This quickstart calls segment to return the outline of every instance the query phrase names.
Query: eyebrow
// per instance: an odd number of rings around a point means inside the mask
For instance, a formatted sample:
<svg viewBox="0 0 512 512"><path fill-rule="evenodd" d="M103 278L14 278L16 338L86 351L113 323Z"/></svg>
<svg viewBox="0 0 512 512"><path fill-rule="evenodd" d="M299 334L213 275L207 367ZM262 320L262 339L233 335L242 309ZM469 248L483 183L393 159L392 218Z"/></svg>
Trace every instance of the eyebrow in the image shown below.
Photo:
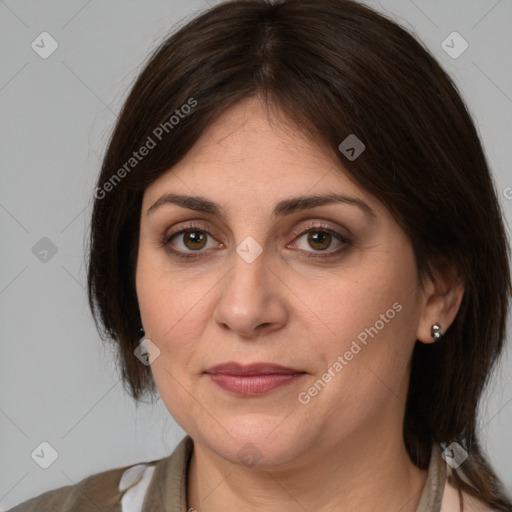
<svg viewBox="0 0 512 512"><path fill-rule="evenodd" d="M376 214L370 206L360 199L339 194L332 193L323 195L310 195L290 198L278 202L274 208L272 214L273 218L279 217L325 205L340 203L359 207L367 216L375 218ZM180 207L221 217L227 217L227 212L225 208L201 196L191 196L168 193L161 196L147 211L148 215L160 207L167 204L174 204Z"/></svg>

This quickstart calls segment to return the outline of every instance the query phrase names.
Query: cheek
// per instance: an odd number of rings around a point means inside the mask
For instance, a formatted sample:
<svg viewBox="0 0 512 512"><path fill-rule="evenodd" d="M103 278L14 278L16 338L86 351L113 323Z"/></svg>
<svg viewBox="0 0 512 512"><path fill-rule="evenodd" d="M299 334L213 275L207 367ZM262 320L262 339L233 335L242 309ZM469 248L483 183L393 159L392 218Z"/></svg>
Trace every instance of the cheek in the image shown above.
<svg viewBox="0 0 512 512"><path fill-rule="evenodd" d="M189 431L190 427L187 422L190 406L190 377L193 372L192 363L197 347L196 341L200 336L202 318L205 313L201 299L204 295L204 289L183 278L184 273L172 272L166 269L166 264L161 257L148 249L141 248L139 252L136 277L137 294L142 321L147 337L158 347L160 354L151 365L151 370L158 392L170 414L181 426Z"/></svg>
<svg viewBox="0 0 512 512"><path fill-rule="evenodd" d="M142 320L148 337L152 337L155 341L166 344L180 335L180 339L186 340L196 327L200 325L202 315L204 311L205 283L196 279L187 278L188 272L176 270L170 270L170 265L165 260L166 256L154 252L149 249L141 248L139 252L136 277L136 284L137 294Z"/></svg>
<svg viewBox="0 0 512 512"><path fill-rule="evenodd" d="M335 361L339 355L345 355L349 365L354 368L350 371L356 378L365 378L365 367L392 383L402 378L407 366L414 343L420 314L417 291L417 274L412 249L405 244L392 250L377 250L356 270L334 281L326 295L322 312L325 323L336 336L330 336L326 349L329 365Z"/></svg>

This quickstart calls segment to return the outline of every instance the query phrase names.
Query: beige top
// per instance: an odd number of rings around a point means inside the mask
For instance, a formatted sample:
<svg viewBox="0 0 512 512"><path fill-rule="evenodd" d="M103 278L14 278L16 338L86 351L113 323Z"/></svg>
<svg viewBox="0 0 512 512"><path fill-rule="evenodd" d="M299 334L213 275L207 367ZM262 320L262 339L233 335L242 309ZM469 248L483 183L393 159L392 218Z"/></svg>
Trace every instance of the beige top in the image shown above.
<svg viewBox="0 0 512 512"><path fill-rule="evenodd" d="M146 463L119 468L96 474L86 478L77 484L63 487L50 491L17 505L8 512L101 512L188 512L187 503L187 472L193 449L193 440L187 435L178 445L169 457ZM449 485L445 485L447 473L447 465L441 455L441 448L434 444L426 482L422 492L416 512L459 512L459 504L457 491ZM479 505L478 501L464 497L464 512L480 512L492 510Z"/></svg>

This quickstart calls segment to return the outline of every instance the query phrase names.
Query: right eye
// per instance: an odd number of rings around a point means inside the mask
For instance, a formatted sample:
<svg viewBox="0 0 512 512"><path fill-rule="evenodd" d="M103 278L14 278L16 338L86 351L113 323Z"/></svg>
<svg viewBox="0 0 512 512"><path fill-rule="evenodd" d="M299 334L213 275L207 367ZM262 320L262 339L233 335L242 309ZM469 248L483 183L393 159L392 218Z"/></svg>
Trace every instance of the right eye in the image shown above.
<svg viewBox="0 0 512 512"><path fill-rule="evenodd" d="M209 231L199 226L190 225L185 228L173 233L166 235L162 243L172 255L181 258L194 258L202 256L206 252L201 249L211 249L220 243L215 241ZM208 238L212 238L210 245Z"/></svg>

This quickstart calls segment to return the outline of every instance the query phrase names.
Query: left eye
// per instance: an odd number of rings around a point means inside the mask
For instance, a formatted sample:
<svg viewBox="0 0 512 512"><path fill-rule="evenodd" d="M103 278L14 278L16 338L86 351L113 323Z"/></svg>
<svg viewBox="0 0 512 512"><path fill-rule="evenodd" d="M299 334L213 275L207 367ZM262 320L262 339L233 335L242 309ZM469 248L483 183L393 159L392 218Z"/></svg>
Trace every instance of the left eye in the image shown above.
<svg viewBox="0 0 512 512"><path fill-rule="evenodd" d="M333 243L338 242L334 249L344 245L347 241L339 234L333 231L324 229L313 229L306 232L299 237L295 243L301 250L309 251L308 247L303 246L306 245L315 250L315 252L320 252L325 251L330 248ZM301 244L301 239L304 243Z"/></svg>

